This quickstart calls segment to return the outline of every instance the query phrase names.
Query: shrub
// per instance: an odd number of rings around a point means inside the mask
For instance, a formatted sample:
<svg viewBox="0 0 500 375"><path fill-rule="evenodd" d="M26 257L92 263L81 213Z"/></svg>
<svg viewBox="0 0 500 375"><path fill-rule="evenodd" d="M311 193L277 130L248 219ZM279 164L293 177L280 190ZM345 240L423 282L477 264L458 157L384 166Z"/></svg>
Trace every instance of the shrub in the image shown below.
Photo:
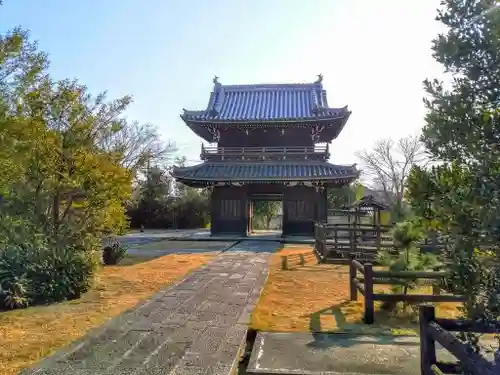
<svg viewBox="0 0 500 375"><path fill-rule="evenodd" d="M35 304L43 304L77 298L91 287L95 270L97 265L96 259L91 252L84 252L73 247L57 248L51 245L45 236L38 234L30 225L24 225L19 221L4 217L0 217L0 225L8 238L4 238L0 243L0 307L9 309L24 307Z"/></svg>
<svg viewBox="0 0 500 375"><path fill-rule="evenodd" d="M75 250L70 248L62 250L51 250L44 252L40 252L38 261L33 263L33 278L36 283L34 287L35 293L35 303L55 302L78 298L92 286L93 278L97 264L90 254Z"/></svg>
<svg viewBox="0 0 500 375"><path fill-rule="evenodd" d="M8 309L23 307L34 304L42 304L78 298L91 287L96 264L89 255L72 249L64 249L58 250L47 247L35 249L28 247L10 246L0 250L0 306Z"/></svg>
<svg viewBox="0 0 500 375"><path fill-rule="evenodd" d="M113 244L108 246L106 246L103 250L103 263L106 265L115 265L119 263L119 261L123 259L126 253L127 249L124 245L117 242Z"/></svg>

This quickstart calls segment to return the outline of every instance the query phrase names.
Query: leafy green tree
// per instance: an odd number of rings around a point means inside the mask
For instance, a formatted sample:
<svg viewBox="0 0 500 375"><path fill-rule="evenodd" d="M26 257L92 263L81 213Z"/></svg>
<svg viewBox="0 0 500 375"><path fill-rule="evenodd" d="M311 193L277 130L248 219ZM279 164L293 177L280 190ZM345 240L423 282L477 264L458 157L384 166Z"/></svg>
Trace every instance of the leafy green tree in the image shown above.
<svg viewBox="0 0 500 375"><path fill-rule="evenodd" d="M45 76L45 70L48 65L47 55L45 53L38 51L36 43L30 42L28 32L18 27L0 36L0 92L3 100L9 99L13 101L8 104L16 104L15 100L18 94L24 92L35 85L39 80Z"/></svg>
<svg viewBox="0 0 500 375"><path fill-rule="evenodd" d="M152 127L124 121L123 114L132 100L128 96L112 101L107 100L106 95L91 96L85 86L70 80L52 81L46 72L47 59L28 38L28 34L19 28L0 36L0 227L2 235L0 242L0 305L14 307L78 297L90 287L103 235L122 232L127 226L125 204L131 197L132 181L142 167L152 160L161 160L167 150Z"/></svg>
<svg viewBox="0 0 500 375"><path fill-rule="evenodd" d="M44 76L44 71L48 64L46 55L38 51L36 44L29 41L29 34L21 28L17 28L0 36L0 194L4 192L5 185L22 173L22 157L31 150L37 138L37 127L26 124L27 120L17 115L19 101L19 95L35 87Z"/></svg>
<svg viewBox="0 0 500 375"><path fill-rule="evenodd" d="M172 193L172 182L169 177L166 171L159 167L153 167L148 170L146 179L141 186L141 196L142 200L147 201L155 201L160 203L164 203Z"/></svg>
<svg viewBox="0 0 500 375"><path fill-rule="evenodd" d="M104 127L113 128L113 118L126 108L128 102L127 98L110 103L104 103L104 96L93 98L87 94L85 87L71 81L63 81L54 83L47 79L35 89L22 96L23 101L18 110L18 117L37 134L36 142L32 149L22 157L23 170L15 182L11 183L7 191L11 210L20 214L27 215L50 235L56 244L67 245L67 241L86 241L90 235L96 241L102 234L120 232L126 225L124 210L125 200L130 196L132 172L120 166L121 153L110 153L98 148L96 141L98 132Z"/></svg>
<svg viewBox="0 0 500 375"><path fill-rule="evenodd" d="M164 168L157 166L147 169L145 180L141 181L138 186L135 198L128 206L128 215L134 228L202 228L206 227L209 221L209 212L210 196L207 190L199 189L188 187L174 180L170 174L170 168ZM176 162L179 167L185 164L185 158L177 158Z"/></svg>
<svg viewBox="0 0 500 375"><path fill-rule="evenodd" d="M362 198L364 193L364 186L358 183L354 183L350 185L340 188L328 188L327 194L328 208L333 209L341 209L357 200Z"/></svg>
<svg viewBox="0 0 500 375"><path fill-rule="evenodd" d="M263 222L265 229L269 229L272 218L276 216L281 205L281 201L255 201L253 207L253 212L255 220L258 222L259 220Z"/></svg>
<svg viewBox="0 0 500 375"><path fill-rule="evenodd" d="M434 159L439 162L431 169L414 170L408 196L421 215L430 217L444 234L449 236L453 243L447 254L452 275L448 285L452 291L466 296L465 313L469 318L486 319L495 322L500 315L499 305L491 302L498 299L500 266L499 258L492 262L485 262L484 255L491 245L485 247L485 243L499 243L500 237L500 151L497 144L500 137L500 123L498 115L498 106L500 94L500 14L495 0L445 0L436 18L446 26L446 32L438 36L433 43L434 56L443 66L451 78L449 85L435 79L424 81L428 97L424 100L428 111L422 139Z"/></svg>
<svg viewBox="0 0 500 375"><path fill-rule="evenodd" d="M178 197L182 198L187 197L197 197L200 193L200 189L193 188L186 185L180 182L176 181L174 185L174 194ZM174 162L172 167L186 167L187 158L184 156L174 158Z"/></svg>
<svg viewBox="0 0 500 375"><path fill-rule="evenodd" d="M0 234L0 308L22 307L35 303L45 303L78 297L91 286L93 275L97 265L96 260L89 252L81 252L81 248L69 247L54 247L54 241L50 233L44 233L42 229L47 229L51 225L43 226L33 218L33 208L39 207L47 202L36 201L28 192L31 188L31 176L39 171L31 171L29 167L45 164L42 160L35 160L38 155L48 156L56 138L39 118L29 116L25 111L25 102L39 90L46 77L45 69L48 63L45 55L37 50L36 44L29 41L27 32L16 29L0 36ZM53 182L49 179L36 186L35 192L42 190ZM53 164L48 162L43 169L48 170ZM47 209L55 206L44 205Z"/></svg>
<svg viewBox="0 0 500 375"><path fill-rule="evenodd" d="M170 202L172 194L172 182L170 177L166 171L159 167L149 167L146 172L146 179L140 182L138 188L138 193L134 200L129 204L128 211L133 227L149 228L168 227L171 220L168 219L168 211L172 209Z"/></svg>

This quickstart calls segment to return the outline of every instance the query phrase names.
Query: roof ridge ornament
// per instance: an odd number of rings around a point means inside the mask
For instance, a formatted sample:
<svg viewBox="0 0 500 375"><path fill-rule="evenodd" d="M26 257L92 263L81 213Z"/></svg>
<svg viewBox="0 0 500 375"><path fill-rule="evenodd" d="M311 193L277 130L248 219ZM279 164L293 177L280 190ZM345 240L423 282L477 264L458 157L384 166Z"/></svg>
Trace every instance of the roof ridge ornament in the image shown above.
<svg viewBox="0 0 500 375"><path fill-rule="evenodd" d="M221 78L216 75L214 75L213 82L215 85L220 85L219 79L219 78Z"/></svg>
<svg viewBox="0 0 500 375"><path fill-rule="evenodd" d="M323 79L323 73L322 75L321 73L317 75L318 79L313 83L318 84L322 83Z"/></svg>

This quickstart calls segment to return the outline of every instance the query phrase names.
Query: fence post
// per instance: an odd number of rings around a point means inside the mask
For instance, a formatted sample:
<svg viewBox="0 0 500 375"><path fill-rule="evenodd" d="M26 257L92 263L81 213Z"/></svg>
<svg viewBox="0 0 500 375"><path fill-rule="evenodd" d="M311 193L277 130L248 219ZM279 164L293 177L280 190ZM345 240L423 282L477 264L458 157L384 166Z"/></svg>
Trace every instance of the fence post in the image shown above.
<svg viewBox="0 0 500 375"><path fill-rule="evenodd" d="M365 309L364 316L364 324L374 324L374 311L373 288L373 265L370 263L365 263L364 266L364 311Z"/></svg>
<svg viewBox="0 0 500 375"><path fill-rule="evenodd" d="M427 327L430 322L435 320L435 310L434 306L421 305L419 313L420 337L420 349L421 371L422 375L433 375L433 371L431 370L431 366L437 363L436 354L435 342L427 332Z"/></svg>
<svg viewBox="0 0 500 375"><path fill-rule="evenodd" d="M287 264L287 256L281 256L281 266L282 270L286 270L288 269Z"/></svg>
<svg viewBox="0 0 500 375"><path fill-rule="evenodd" d="M315 239L315 248L317 252L320 252L319 243L319 232L318 223L315 223L314 231Z"/></svg>
<svg viewBox="0 0 500 375"><path fill-rule="evenodd" d="M377 255L381 250L381 228L380 223L379 223L376 228L376 243Z"/></svg>
<svg viewBox="0 0 500 375"><path fill-rule="evenodd" d="M326 257L326 227L323 225L321 225L320 229L321 247L321 253L324 258Z"/></svg>
<svg viewBox="0 0 500 375"><path fill-rule="evenodd" d="M358 299L358 290L353 280L358 277L357 276L357 269L353 263L354 259L354 254L349 254L350 260L349 269L349 273L350 293L350 300L353 301L357 301Z"/></svg>
<svg viewBox="0 0 500 375"><path fill-rule="evenodd" d="M339 250L338 249L338 228L336 225L334 228L334 239L335 251Z"/></svg>
<svg viewBox="0 0 500 375"><path fill-rule="evenodd" d="M432 291L433 295L440 295L441 293L441 288L439 284L439 281L438 281L432 284Z"/></svg>

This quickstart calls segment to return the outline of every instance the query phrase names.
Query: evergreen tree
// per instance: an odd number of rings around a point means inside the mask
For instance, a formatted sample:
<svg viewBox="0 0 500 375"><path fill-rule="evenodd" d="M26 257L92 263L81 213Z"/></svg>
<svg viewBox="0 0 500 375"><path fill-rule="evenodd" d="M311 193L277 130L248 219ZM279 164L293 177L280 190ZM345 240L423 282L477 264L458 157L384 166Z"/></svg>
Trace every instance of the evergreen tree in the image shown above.
<svg viewBox="0 0 500 375"><path fill-rule="evenodd" d="M436 163L430 170L414 169L410 178L408 196L414 207L435 226L451 238L454 246L448 251L449 263L453 276L449 281L449 290L466 296L465 313L468 317L496 321L499 314L497 277L500 273L498 258L493 267L485 261L485 251L491 249L491 244L485 248L485 242L497 244L500 239L500 132L499 110L500 88L500 13L496 0L444 0L436 18L447 27L446 32L438 36L433 42L433 54L436 60L442 64L451 80L448 85L435 79L424 82L428 97L424 100L428 111L422 139Z"/></svg>

